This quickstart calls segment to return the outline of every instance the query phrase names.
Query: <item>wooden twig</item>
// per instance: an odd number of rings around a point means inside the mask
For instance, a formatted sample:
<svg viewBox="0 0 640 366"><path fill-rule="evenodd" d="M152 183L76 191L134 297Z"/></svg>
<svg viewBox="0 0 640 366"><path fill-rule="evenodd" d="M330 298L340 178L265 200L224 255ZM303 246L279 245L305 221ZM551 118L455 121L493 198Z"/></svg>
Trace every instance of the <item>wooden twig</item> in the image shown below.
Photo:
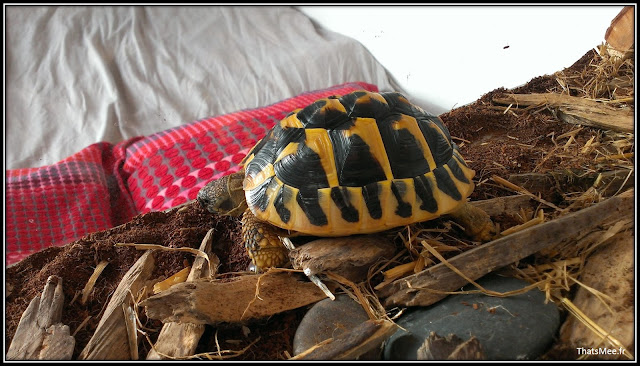
<svg viewBox="0 0 640 366"><path fill-rule="evenodd" d="M608 105L584 98L555 93L535 93L531 94L507 94L503 96L493 98L493 102L504 105L509 105L514 104L518 106L545 105L555 110L559 118L568 123L583 125L621 132L628 132L632 133L634 129L634 114L633 110L627 109L620 109L614 108Z"/></svg>
<svg viewBox="0 0 640 366"><path fill-rule="evenodd" d="M541 250L582 236L607 219L633 210L633 189L584 209L490 242L449 259L448 263L454 266L468 278L475 280L497 269L526 257ZM419 273L397 280L378 291L379 297L384 298L384 306L426 306L434 303L447 296L441 292L453 291L465 285L467 281L442 262L426 269Z"/></svg>
<svg viewBox="0 0 640 366"><path fill-rule="evenodd" d="M93 289L98 278L104 269L109 263L108 261L101 261L96 267L93 272L86 284L82 292L81 304L85 304L88 299L90 294Z"/></svg>

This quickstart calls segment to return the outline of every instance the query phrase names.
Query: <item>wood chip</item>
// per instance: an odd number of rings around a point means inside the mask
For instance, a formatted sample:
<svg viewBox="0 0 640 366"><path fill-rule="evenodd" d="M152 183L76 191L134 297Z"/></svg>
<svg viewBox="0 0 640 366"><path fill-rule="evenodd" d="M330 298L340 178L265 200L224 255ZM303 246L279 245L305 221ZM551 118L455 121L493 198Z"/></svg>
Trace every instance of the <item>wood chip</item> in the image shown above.
<svg viewBox="0 0 640 366"><path fill-rule="evenodd" d="M148 298L141 302L140 306L146 307L146 313L149 318L162 320L164 322L187 322L197 324L218 324L222 322L239 323L253 319L264 318L285 311L293 309L313 303L325 298L325 294L312 283L301 280L302 274L272 269L263 274L242 275L226 280L202 280L178 284L159 294Z"/></svg>
<svg viewBox="0 0 640 366"><path fill-rule="evenodd" d="M633 47L635 39L634 20L634 6L625 6L617 16L612 21L605 33L605 40L613 47L618 50L623 52L627 51Z"/></svg>
<svg viewBox="0 0 640 366"><path fill-rule="evenodd" d="M34 297L22 316L6 355L7 360L71 360L76 340L70 335L69 327L60 323L62 316L64 297L62 286L62 279L56 276L50 276L41 295Z"/></svg>
<svg viewBox="0 0 640 366"><path fill-rule="evenodd" d="M84 288L82 292L81 304L85 304L88 299L90 294L93 289L98 278L104 269L108 265L108 261L101 261L96 267L93 272Z"/></svg>
<svg viewBox="0 0 640 366"><path fill-rule="evenodd" d="M354 282L359 282L366 278L370 266L382 259L391 259L396 251L395 245L389 240L379 235L360 235L356 236L317 239L293 249L288 253L292 264L295 269L305 270L305 274L317 275L329 271L336 273Z"/></svg>

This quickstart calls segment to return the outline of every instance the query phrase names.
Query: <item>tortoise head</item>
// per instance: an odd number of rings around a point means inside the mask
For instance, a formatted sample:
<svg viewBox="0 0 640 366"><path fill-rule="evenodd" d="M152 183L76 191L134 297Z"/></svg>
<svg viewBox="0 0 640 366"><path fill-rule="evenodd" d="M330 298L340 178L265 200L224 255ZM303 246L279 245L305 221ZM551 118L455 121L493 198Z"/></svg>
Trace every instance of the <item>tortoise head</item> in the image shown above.
<svg viewBox="0 0 640 366"><path fill-rule="evenodd" d="M247 208L243 186L244 174L244 170L240 171L210 182L199 191L197 198L201 206L205 208L209 211L221 215L240 216Z"/></svg>

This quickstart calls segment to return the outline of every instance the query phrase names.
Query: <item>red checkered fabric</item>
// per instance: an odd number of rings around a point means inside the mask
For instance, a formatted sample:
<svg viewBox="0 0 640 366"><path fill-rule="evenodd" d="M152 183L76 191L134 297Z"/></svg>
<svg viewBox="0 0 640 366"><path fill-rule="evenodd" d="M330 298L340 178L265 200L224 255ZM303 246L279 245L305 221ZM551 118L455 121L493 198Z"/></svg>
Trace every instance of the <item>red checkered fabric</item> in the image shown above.
<svg viewBox="0 0 640 366"><path fill-rule="evenodd" d="M265 135L267 131L294 109L301 108L320 98L346 94L356 90L378 91L375 85L359 82L338 85L327 89L305 93L272 105L204 119L145 137L136 137L114 145L104 142L93 144L56 164L39 168L6 170L6 191L5 262L11 264L46 247L63 245L92 232L103 230L130 221L136 214L167 209L196 198L198 190L211 180L237 171L239 163L254 144Z"/></svg>

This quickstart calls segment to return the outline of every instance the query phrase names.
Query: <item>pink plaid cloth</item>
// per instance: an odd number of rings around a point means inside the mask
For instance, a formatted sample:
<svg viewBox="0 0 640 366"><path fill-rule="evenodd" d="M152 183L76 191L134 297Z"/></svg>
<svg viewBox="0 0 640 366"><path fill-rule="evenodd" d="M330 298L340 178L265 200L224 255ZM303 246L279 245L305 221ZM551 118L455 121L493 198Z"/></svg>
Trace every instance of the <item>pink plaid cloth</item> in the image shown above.
<svg viewBox="0 0 640 366"><path fill-rule="evenodd" d="M265 135L267 131L294 109L303 108L317 99L333 95L342 95L358 90L379 91L375 85L359 82L354 82L306 93L265 107L241 111L225 115L207 118L145 137L136 137L114 145L104 142L93 144L56 164L39 168L6 170L6 203L5 260L7 265L18 261L32 253L51 246L61 246L93 232L104 230L131 220L135 215L152 211L161 211L196 198L199 189L212 180L237 171L239 163L254 144Z"/></svg>

